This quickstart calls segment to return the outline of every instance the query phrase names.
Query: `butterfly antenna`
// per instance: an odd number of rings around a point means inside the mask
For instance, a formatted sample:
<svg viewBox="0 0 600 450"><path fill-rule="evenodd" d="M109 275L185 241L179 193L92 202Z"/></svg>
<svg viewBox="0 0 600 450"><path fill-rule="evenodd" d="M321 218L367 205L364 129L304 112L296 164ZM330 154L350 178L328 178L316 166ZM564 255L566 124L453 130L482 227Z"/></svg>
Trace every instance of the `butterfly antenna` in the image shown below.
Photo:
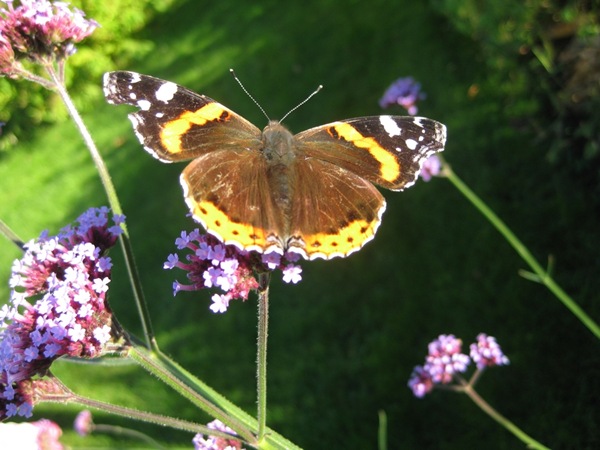
<svg viewBox="0 0 600 450"><path fill-rule="evenodd" d="M267 119L269 121L271 120L270 119L263 108L248 91L242 83L235 73L233 69L230 69L230 72L236 81L249 98L251 99L260 110Z"/></svg>
<svg viewBox="0 0 600 450"><path fill-rule="evenodd" d="M323 87L322 85L319 85L315 91L311 93L308 97L293 108L281 118L279 122L281 122L293 112L300 107L310 100L313 96L317 94Z"/></svg>

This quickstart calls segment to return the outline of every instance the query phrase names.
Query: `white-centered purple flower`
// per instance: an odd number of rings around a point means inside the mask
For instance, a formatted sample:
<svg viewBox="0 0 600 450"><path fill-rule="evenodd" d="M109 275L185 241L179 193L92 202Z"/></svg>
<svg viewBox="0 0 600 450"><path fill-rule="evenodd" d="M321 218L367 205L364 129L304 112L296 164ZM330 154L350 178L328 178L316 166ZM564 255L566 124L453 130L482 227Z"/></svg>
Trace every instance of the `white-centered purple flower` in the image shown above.
<svg viewBox="0 0 600 450"><path fill-rule="evenodd" d="M431 391L437 384L449 384L457 381L458 374L465 372L471 361L476 363L478 370L489 367L509 364L508 358L502 352L499 346L494 338L482 333L477 336L477 342L470 346L470 356L461 353L462 341L453 335L441 335L428 345L428 353L424 365L415 367L408 382L408 386L412 390L414 395L420 398ZM459 377L460 384L465 382Z"/></svg>
<svg viewBox="0 0 600 450"><path fill-rule="evenodd" d="M301 279L301 267L290 263L297 261L296 255L287 254L283 257L277 253L260 254L256 252L243 251L232 245L225 245L212 235L200 233L197 228L190 233L182 232L175 243L178 250L188 250L186 255L170 254L163 266L166 270L176 268L186 271L189 284L184 284L177 281L173 283L174 295L183 290L191 291L207 288L218 288L224 293L213 295L210 309L214 312L221 313L226 311L232 299L237 299L247 300L250 291L258 289L259 285L256 274L280 269L283 273L283 280L287 283L298 283Z"/></svg>
<svg viewBox="0 0 600 450"><path fill-rule="evenodd" d="M488 367L507 365L509 364L509 359L503 354L502 350L494 337L481 333L477 337L477 342L470 345L470 354L471 358L476 364L478 369L482 369Z"/></svg>
<svg viewBox="0 0 600 450"><path fill-rule="evenodd" d="M194 450L244 450L240 441L233 438L226 438L214 436L205 436L199 433L193 438ZM207 424L208 428L225 433L233 435L236 435L235 431L218 420L215 420Z"/></svg>
<svg viewBox="0 0 600 450"><path fill-rule="evenodd" d="M112 314L106 299L110 278L111 259L103 254L115 244L119 233L114 225L109 224L108 208L90 209L80 217L76 226L65 228L56 237L43 233L40 239L26 243L24 256L12 265L10 302L0 315L0 393L0 418L28 414L33 404L24 406L27 401L22 394L14 395L26 381L36 376L44 376L55 359L63 355L86 358L99 356L110 337Z"/></svg>
<svg viewBox="0 0 600 450"><path fill-rule="evenodd" d="M392 105L399 105L405 108L410 115L415 115L419 112L416 104L418 101L423 99L427 96L421 91L421 84L417 82L411 77L402 77L404 78L399 78L390 85L380 100L379 103L382 108L386 108Z"/></svg>
<svg viewBox="0 0 600 450"><path fill-rule="evenodd" d="M86 19L84 13L76 8L71 8L66 2L43 0L21 0L20 5L15 8L12 1L4 0L5 7L0 9L0 70L6 74L10 74L11 66L15 59L46 60L50 58L64 59L75 52L75 44L86 38L99 26L96 21Z"/></svg>

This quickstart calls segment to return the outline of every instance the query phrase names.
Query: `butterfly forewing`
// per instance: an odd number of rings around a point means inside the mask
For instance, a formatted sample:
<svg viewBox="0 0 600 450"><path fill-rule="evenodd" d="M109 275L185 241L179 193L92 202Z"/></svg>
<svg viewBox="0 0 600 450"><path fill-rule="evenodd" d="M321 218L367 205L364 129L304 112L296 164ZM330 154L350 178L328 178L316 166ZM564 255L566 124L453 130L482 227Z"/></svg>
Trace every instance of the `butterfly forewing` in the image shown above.
<svg viewBox="0 0 600 450"><path fill-rule="evenodd" d="M125 71L106 73L104 81L104 90L107 100L114 104L126 104L138 107L141 110L129 115L134 127L136 134L146 150L161 161L166 162L189 160L211 151L219 150L258 149L261 144L261 131L251 123L229 109L208 97L198 94L174 83L149 76Z"/></svg>
<svg viewBox="0 0 600 450"><path fill-rule="evenodd" d="M305 156L323 160L344 168L378 185L393 190L402 190L414 184L424 161L433 154L443 150L446 138L446 126L428 118L395 116L375 116L350 119L319 126L300 133L294 137Z"/></svg>

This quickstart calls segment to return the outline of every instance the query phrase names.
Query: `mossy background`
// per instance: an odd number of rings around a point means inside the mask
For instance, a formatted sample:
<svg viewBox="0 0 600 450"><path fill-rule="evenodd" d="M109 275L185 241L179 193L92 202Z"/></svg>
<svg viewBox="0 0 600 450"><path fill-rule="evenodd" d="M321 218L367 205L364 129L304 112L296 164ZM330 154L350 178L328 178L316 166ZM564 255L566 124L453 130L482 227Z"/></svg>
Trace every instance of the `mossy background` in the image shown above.
<svg viewBox="0 0 600 450"><path fill-rule="evenodd" d="M131 109L106 105L102 97L100 73L115 69L133 70L174 81L215 98L261 127L266 120L228 74L231 66L272 118L279 118L321 83L326 88L285 121L294 132L342 118L381 114L377 101L393 79L410 75L420 81L427 95L418 112L448 125L448 142L444 156L455 171L501 216L543 264L551 255L557 282L598 322L600 315L599 148L597 95L573 106L563 95L570 71L558 59L573 41L590 42L598 35L596 2L506 2L494 9L479 8L473 1L396 1L217 2L178 0L153 5L124 1L111 11L92 1L76 3L102 23L102 34L71 59L72 90L114 178L127 218L140 271L161 348L178 362L251 413L255 410L256 301L234 303L224 316L209 312L210 292L172 295L171 282L184 274L164 271L162 265L182 229L192 229L177 179L183 165L161 165L142 150L125 115ZM428 342L443 333L453 333L467 344L481 331L497 337L512 365L486 372L477 389L496 409L532 436L553 449L590 449L599 447L600 360L597 339L542 286L517 275L525 264L475 209L445 179L435 179L402 193L384 192L389 205L375 241L347 259L303 263L303 282L292 287L275 278L272 285L269 354L269 426L304 448L377 448L378 410L387 413L389 449L524 448L517 439L486 416L464 396L438 390L424 399L415 399L406 385L413 366L422 363ZM107 204L86 149L70 121L46 119L42 113L11 111L0 156L0 216L26 241L45 229L55 232L89 207ZM118 403L198 421L211 420L134 366L77 365L60 361L52 369L76 392ZM35 418L50 417L65 428L64 441L73 448L141 448L146 445L126 438L98 435L81 438L69 430L77 408L41 405L35 409ZM119 249L115 249L110 301L120 322L135 333L141 332ZM191 435L96 414L96 423L113 423L142 430L171 448L191 448ZM5 240L0 241L0 276L2 301L8 298L10 263L20 253ZM55 94L42 92L32 103L60 109ZM579 26L565 37L553 37L552 29L575 20ZM2 80L3 89L29 91L28 83ZM124 29L126 15L139 19L136 27Z"/></svg>

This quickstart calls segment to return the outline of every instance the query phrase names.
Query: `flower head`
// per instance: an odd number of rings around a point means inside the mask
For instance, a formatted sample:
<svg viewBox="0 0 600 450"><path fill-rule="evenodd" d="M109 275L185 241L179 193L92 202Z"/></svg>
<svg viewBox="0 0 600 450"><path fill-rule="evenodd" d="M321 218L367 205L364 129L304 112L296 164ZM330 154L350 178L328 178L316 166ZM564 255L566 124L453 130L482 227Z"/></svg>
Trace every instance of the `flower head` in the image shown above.
<svg viewBox="0 0 600 450"><path fill-rule="evenodd" d="M184 231L176 241L176 245L179 250L185 250L189 251L183 262L178 254L170 254L164 265L165 269L179 268L186 271L189 284L183 284L177 281L173 283L174 295L183 290L198 290L206 288L220 289L222 293L212 295L213 304L209 307L213 312L221 313L226 311L231 300L236 299L246 300L250 292L259 288L259 283L255 274L281 269L284 274L283 281L289 283L298 283L301 279L301 267L290 263L296 261L293 256L287 254L283 256L276 253L261 254L254 252L243 251L232 245L225 245L211 234L202 234L196 229L189 234Z"/></svg>
<svg viewBox="0 0 600 450"><path fill-rule="evenodd" d="M440 158L436 155L432 155L423 162L419 176L426 182L430 181L432 177L437 176L441 173L442 165Z"/></svg>
<svg viewBox="0 0 600 450"><path fill-rule="evenodd" d="M194 450L244 450L240 441L221 437L211 436L203 437L205 436L199 433L193 438ZM236 433L231 429L218 420L215 420L206 425L208 428L230 434L235 435Z"/></svg>
<svg viewBox="0 0 600 450"><path fill-rule="evenodd" d="M426 394L430 392L434 388L434 383L432 377L430 373L425 367L421 366L416 366L413 371L409 380L408 385L411 389L416 397L422 398Z"/></svg>
<svg viewBox="0 0 600 450"><path fill-rule="evenodd" d="M482 333L477 336L477 342L470 345L470 354L471 358L476 364L478 369L509 364L509 360L503 353L495 338Z"/></svg>
<svg viewBox="0 0 600 450"><path fill-rule="evenodd" d="M508 364L508 358L503 354L494 338L481 333L477 338L477 343L471 344L470 349L471 358L465 354L461 353L462 341L453 335L441 335L428 345L428 353L424 365L415 367L407 384L415 396L420 398L431 391L437 384L448 384L458 381L461 386L467 383L457 375L465 372L472 359L477 365L478 371L485 367Z"/></svg>
<svg viewBox="0 0 600 450"><path fill-rule="evenodd" d="M417 101L424 99L426 96L421 90L421 84L417 82L411 77L406 77L398 79L390 85L380 100L379 103L383 109L396 104L401 106L407 110L408 114L413 115L418 114L418 109L416 105Z"/></svg>
<svg viewBox="0 0 600 450"><path fill-rule="evenodd" d="M82 410L76 417L73 426L76 432L81 436L86 436L90 434L94 426L91 412L88 410Z"/></svg>
<svg viewBox="0 0 600 450"><path fill-rule="evenodd" d="M59 1L39 0L21 0L20 5L14 8L12 1L3 0L7 7L0 10L0 67L6 73L11 56L6 47L10 46L13 57L35 60L44 60L48 58L64 59L75 52L75 44L87 37L99 26L97 22L86 19L83 12L75 8L71 9L67 3Z"/></svg>
<svg viewBox="0 0 600 450"><path fill-rule="evenodd" d="M58 441L62 433L62 429L54 422L46 419L42 419L37 421L28 423L4 423L0 424L0 442L2 442L2 447L8 449L37 450L61 450L65 447Z"/></svg>
<svg viewBox="0 0 600 450"><path fill-rule="evenodd" d="M43 233L39 239L26 243L23 257L13 263L10 285L12 289L10 303L0 310L0 418L4 411L7 416L30 414L32 403L22 393L23 387L20 383L45 374L54 360L64 355L87 358L97 357L104 352L105 345L111 339L112 315L106 297L111 275L109 257L105 256L106 251L114 245L121 229L118 225L110 226L108 218L108 208L90 209L78 218L77 226L64 228L56 237ZM114 223L121 223L122 218L117 216Z"/></svg>
<svg viewBox="0 0 600 450"><path fill-rule="evenodd" d="M426 363L425 367L430 374L434 383L439 383L446 384L451 382L455 373L465 372L470 361L468 356L461 353L462 341L456 338L452 335L440 335L437 340L430 343L428 347L429 353L426 359Z"/></svg>

